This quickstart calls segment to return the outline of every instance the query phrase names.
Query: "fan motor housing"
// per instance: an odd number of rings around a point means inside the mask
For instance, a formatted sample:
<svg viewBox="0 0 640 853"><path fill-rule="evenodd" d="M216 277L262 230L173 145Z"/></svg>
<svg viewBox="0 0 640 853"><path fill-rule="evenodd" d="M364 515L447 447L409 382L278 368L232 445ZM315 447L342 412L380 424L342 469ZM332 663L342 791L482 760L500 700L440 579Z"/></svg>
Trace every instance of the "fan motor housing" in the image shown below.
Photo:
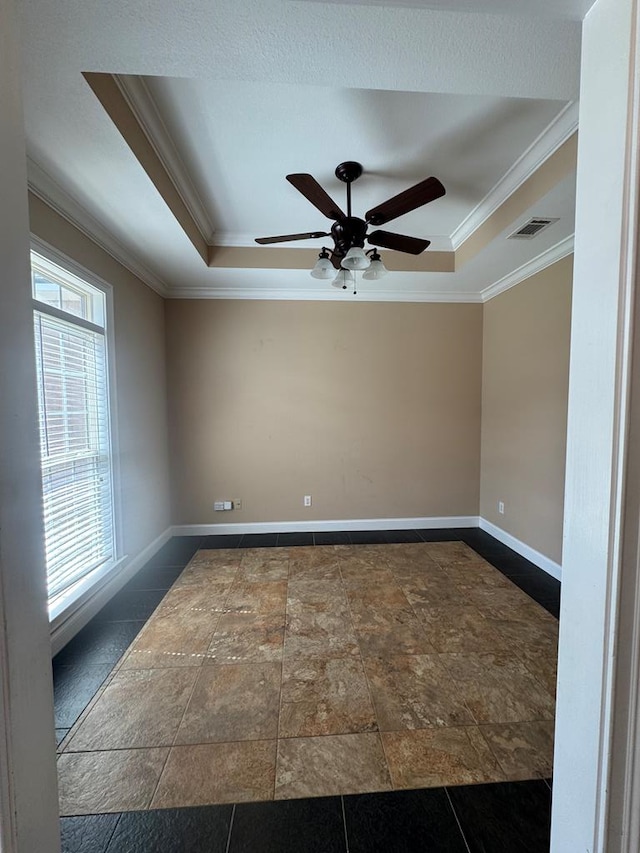
<svg viewBox="0 0 640 853"><path fill-rule="evenodd" d="M344 255L352 246L364 247L367 225L365 221L356 217L346 217L333 223L331 230L331 234L334 240L336 248L336 253Z"/></svg>

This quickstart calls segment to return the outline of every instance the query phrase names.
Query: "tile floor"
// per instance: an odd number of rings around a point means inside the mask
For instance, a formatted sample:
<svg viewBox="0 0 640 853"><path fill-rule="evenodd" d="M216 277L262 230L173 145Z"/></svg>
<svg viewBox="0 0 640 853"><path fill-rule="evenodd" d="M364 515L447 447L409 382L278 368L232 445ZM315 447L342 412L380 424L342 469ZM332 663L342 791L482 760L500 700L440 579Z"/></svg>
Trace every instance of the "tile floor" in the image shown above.
<svg viewBox="0 0 640 853"><path fill-rule="evenodd" d="M310 826L321 815L323 843L307 850L390 849L382 840L401 819L404 839L392 849L467 850L508 849L474 846L473 838L499 837L503 822L491 818L491 808L508 807L513 830L514 800L522 805L524 850L548 850L549 787L539 779L550 776L557 623L558 585L479 530L462 533L473 547L458 541L421 541L437 534L431 531L391 533L257 537L208 537L201 541L174 540L55 660L61 804L63 819L64 853L110 850L155 851L149 839L170 821L174 831L185 822L196 827L190 846L161 847L168 850L211 850L211 838L221 836L220 850L293 850L282 837L300 822ZM421 820L405 817L417 810L423 822L434 808L457 840L444 846L448 830L439 833L438 847L413 846L409 837ZM272 824L278 840L256 839L251 813ZM332 841L328 811L339 816ZM198 846L197 835L205 832L209 846Z"/></svg>

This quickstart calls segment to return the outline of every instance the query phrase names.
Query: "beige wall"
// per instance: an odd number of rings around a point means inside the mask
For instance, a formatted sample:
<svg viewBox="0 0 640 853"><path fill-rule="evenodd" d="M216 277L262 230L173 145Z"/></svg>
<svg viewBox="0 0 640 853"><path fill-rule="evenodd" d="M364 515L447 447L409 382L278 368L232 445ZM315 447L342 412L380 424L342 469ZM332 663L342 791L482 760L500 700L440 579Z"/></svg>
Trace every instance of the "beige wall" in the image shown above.
<svg viewBox="0 0 640 853"><path fill-rule="evenodd" d="M482 336L482 305L361 303L348 298L343 302L292 302L168 300L166 309L174 524L469 515L478 514ZM243 510L214 514L213 500L242 498ZM313 507L303 508L303 495L312 494Z"/></svg>
<svg viewBox="0 0 640 853"><path fill-rule="evenodd" d="M481 482L480 515L556 562L561 563L571 303L572 257L568 257L486 303L484 309ZM504 501L505 513L501 516L496 509L498 501Z"/></svg>
<svg viewBox="0 0 640 853"><path fill-rule="evenodd" d="M121 488L121 513L123 555L134 557L171 525L170 508L166 385L164 300L109 255L32 194L29 207L32 233L111 284L113 288L116 375L114 386L117 417Z"/></svg>

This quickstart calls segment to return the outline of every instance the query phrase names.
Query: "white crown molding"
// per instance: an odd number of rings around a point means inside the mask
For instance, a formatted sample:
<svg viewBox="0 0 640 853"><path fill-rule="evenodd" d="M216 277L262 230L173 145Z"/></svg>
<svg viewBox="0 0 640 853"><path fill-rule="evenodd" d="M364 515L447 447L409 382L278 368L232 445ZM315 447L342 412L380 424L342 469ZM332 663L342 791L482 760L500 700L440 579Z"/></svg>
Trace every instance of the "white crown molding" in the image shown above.
<svg viewBox="0 0 640 853"><path fill-rule="evenodd" d="M486 302L548 267L574 252L574 235L570 235L544 252L513 271L504 277L481 291L479 301Z"/></svg>
<svg viewBox="0 0 640 853"><path fill-rule="evenodd" d="M451 241L455 251L524 183L540 166L578 129L579 101L571 101L565 107L537 138L474 209L455 230L451 236Z"/></svg>
<svg viewBox="0 0 640 853"><path fill-rule="evenodd" d="M479 527L484 531L515 551L559 581L562 581L562 566L516 538L507 532L481 517L479 518Z"/></svg>
<svg viewBox="0 0 640 853"><path fill-rule="evenodd" d="M214 227L207 210L198 192L171 136L143 77L131 75L124 76L114 75L114 80L159 159L204 239L207 244L212 245Z"/></svg>
<svg viewBox="0 0 640 853"><path fill-rule="evenodd" d="M181 525L173 526L172 536L200 536L220 534L282 533L315 531L320 532L424 529L478 527L480 519L476 516L458 517L379 518L373 519L353 519L265 522L230 523Z"/></svg>
<svg viewBox="0 0 640 853"><path fill-rule="evenodd" d="M98 221L32 159L27 159L29 189L46 204L152 289L162 296L167 297L168 285L140 262Z"/></svg>
<svg viewBox="0 0 640 853"><path fill-rule="evenodd" d="M481 293L429 292L416 292L399 290L379 291L366 291L366 282L358 286L356 297L350 290L343 291L332 287L328 280L326 289L307 288L293 289L257 288L201 287L172 287L166 297L175 299L262 300L325 301L345 301L351 299L368 302L456 303L481 303L483 299Z"/></svg>

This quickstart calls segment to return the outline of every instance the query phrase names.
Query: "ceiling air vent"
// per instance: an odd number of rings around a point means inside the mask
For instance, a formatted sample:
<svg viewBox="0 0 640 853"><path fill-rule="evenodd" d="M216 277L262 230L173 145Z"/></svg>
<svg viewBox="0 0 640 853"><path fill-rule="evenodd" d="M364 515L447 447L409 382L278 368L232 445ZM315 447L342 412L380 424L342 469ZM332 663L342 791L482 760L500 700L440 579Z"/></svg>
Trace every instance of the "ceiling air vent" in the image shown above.
<svg viewBox="0 0 640 853"><path fill-rule="evenodd" d="M558 218L532 218L517 230L509 235L508 239L531 239L537 235L552 224L558 221Z"/></svg>

